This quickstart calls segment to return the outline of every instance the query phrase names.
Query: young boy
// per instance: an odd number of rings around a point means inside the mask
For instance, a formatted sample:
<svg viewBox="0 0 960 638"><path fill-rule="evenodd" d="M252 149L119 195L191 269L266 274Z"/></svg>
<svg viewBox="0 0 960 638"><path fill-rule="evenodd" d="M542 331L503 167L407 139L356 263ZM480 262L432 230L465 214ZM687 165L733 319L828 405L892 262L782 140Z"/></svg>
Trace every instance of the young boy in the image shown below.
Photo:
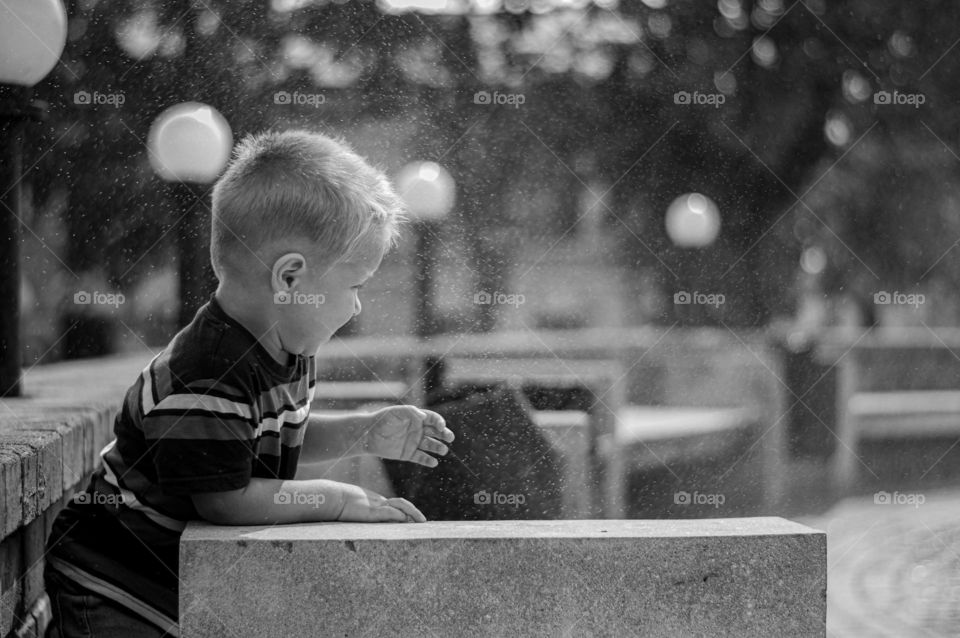
<svg viewBox="0 0 960 638"><path fill-rule="evenodd" d="M364 453L434 467L454 436L438 414L407 405L335 418L309 416L315 376L314 352L361 309L358 289L376 272L385 251L395 243L401 216L401 204L384 176L338 141L305 130L251 136L238 145L232 163L214 187L211 259L220 285L211 299L140 375L128 392L114 427L115 439L101 451L102 464L86 489L56 518L48 545L46 584L54 609L54 636L178 636L178 541L187 521L198 519L225 525L252 525L331 521L425 521L421 512L405 499L384 497L359 487L327 480L294 480L299 459L308 463Z"/></svg>

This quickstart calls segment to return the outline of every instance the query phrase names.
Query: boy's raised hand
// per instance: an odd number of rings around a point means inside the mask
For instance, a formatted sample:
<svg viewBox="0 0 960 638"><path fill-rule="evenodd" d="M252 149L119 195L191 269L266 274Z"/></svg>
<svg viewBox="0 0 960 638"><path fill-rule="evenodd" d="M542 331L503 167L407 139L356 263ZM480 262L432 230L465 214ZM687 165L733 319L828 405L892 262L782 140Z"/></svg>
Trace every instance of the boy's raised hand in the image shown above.
<svg viewBox="0 0 960 638"><path fill-rule="evenodd" d="M442 456L447 454L449 450L446 444L453 441L455 437L453 432L447 428L443 418L435 412L418 408L411 405L400 405L387 407L372 413L365 437L365 448L368 453L383 458L413 462L429 467L436 467L438 462L431 454Z"/></svg>

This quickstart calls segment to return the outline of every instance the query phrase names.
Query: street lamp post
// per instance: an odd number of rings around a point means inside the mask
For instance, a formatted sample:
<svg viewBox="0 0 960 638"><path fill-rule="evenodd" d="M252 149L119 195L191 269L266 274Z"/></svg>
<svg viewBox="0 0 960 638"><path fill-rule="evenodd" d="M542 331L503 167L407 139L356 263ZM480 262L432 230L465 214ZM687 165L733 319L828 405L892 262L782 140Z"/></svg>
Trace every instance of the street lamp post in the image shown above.
<svg viewBox="0 0 960 638"><path fill-rule="evenodd" d="M432 285L435 262L435 242L440 223L452 209L455 201L455 184L453 179L443 167L434 162L413 162L405 166L398 174L395 181L415 227L416 237L416 270L417 274L415 328L415 334L423 340L436 332L437 323L432 301Z"/></svg>
<svg viewBox="0 0 960 638"><path fill-rule="evenodd" d="M148 139L148 148L151 165L158 176L172 186L174 200L181 215L178 225L178 242L180 299L179 326L183 326L191 321L197 309L214 290L214 278L209 259L209 222L198 207L207 194L199 188L214 181L226 166L232 146L232 134L228 123L216 109L202 103L187 102L168 108L153 121Z"/></svg>
<svg viewBox="0 0 960 638"><path fill-rule="evenodd" d="M672 242L678 247L686 249L702 249L712 244L718 236L721 222L718 207L711 199L699 193L694 192L679 196L669 205L665 219L666 231ZM684 313L688 320L700 314L699 304L695 300L690 299L691 304ZM691 269L685 261L680 271L685 275L683 285L691 284L694 278L687 276ZM696 290L686 290L686 295L696 295Z"/></svg>
<svg viewBox="0 0 960 638"><path fill-rule="evenodd" d="M27 121L42 119L43 107L31 101L31 88L45 77L57 63L65 45L67 22L65 9L59 0L6 0L0 4L0 190L0 289L0 298L4 306L0 310L0 397L21 396L21 353L19 329L20 311L20 266L19 262L21 210L22 150Z"/></svg>
<svg viewBox="0 0 960 638"><path fill-rule="evenodd" d="M436 239L440 223L452 210L455 200L455 183L449 173L436 162L411 162L404 166L396 176L395 183L414 226L416 239L415 252L416 281L414 331L419 341L423 342L437 331L437 318L433 304L433 275L436 257ZM430 356L424 361L423 390L424 394L439 386L441 368L436 358Z"/></svg>

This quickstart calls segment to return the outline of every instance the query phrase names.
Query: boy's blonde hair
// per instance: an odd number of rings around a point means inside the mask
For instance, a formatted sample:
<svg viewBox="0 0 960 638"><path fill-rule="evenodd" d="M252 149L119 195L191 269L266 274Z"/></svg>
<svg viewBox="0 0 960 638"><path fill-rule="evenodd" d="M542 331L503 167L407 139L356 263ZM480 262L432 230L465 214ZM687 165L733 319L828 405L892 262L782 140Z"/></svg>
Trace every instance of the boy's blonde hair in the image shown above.
<svg viewBox="0 0 960 638"><path fill-rule="evenodd" d="M222 280L224 272L241 270L259 249L272 241L297 238L310 242L319 258L327 265L349 258L370 239L381 241L385 250L395 245L403 217L403 205L385 175L356 154L341 140L305 129L249 135L236 146L233 159L214 187L212 197L211 259L216 276Z"/></svg>

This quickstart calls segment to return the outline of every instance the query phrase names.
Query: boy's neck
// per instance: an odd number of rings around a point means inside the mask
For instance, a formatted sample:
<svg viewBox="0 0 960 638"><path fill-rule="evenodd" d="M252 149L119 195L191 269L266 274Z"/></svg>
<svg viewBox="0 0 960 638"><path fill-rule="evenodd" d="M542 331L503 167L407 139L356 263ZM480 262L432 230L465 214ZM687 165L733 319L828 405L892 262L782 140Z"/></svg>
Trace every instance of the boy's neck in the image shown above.
<svg viewBox="0 0 960 638"><path fill-rule="evenodd" d="M283 349L274 324L270 322L263 317L261 312L251 306L245 296L231 294L228 288L221 284L215 292L215 299L226 314L239 323L250 332L267 351L271 357L282 365L288 365L290 354Z"/></svg>

